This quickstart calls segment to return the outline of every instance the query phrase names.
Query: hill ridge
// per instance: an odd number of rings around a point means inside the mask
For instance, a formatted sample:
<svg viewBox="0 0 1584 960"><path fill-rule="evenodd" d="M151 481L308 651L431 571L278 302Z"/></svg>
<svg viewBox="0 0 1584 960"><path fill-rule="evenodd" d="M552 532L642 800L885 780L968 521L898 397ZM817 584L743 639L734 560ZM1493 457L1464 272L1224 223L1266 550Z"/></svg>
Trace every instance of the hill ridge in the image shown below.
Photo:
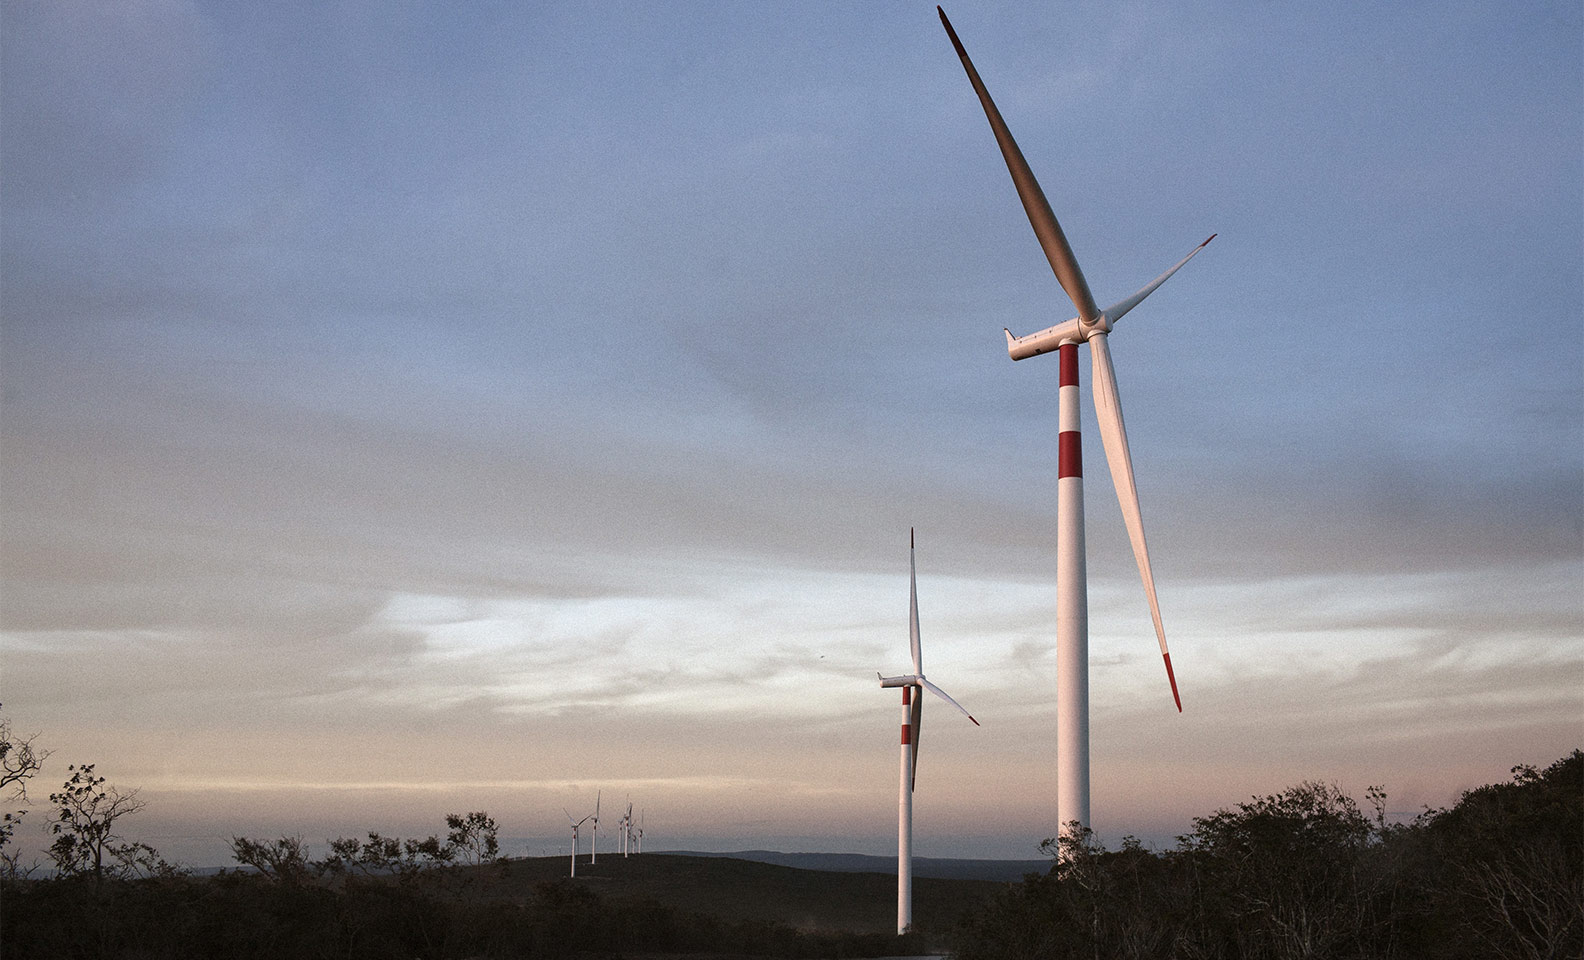
<svg viewBox="0 0 1584 960"><path fill-rule="evenodd" d="M765 850L749 850L729 852L710 852L686 850L667 850L655 852L682 856L737 859L826 872L896 874L896 857L848 853L785 852ZM1019 882L1028 873L1046 874L1052 865L1048 859L1010 860L916 857L912 860L914 876L920 878L985 880L1003 882Z"/></svg>

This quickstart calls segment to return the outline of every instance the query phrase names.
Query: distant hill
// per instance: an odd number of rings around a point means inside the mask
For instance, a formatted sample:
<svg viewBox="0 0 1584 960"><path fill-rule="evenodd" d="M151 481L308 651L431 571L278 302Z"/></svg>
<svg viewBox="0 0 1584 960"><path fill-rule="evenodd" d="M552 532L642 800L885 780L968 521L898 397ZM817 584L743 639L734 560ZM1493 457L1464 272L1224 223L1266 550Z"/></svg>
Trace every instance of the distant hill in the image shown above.
<svg viewBox="0 0 1584 960"><path fill-rule="evenodd" d="M896 884L893 862L890 874L849 870L819 871L747 859L743 855L646 853L625 858L606 853L592 866L580 855L575 882L604 898L653 901L678 910L706 914L730 921L759 921L783 924L800 930L866 933L895 932ZM952 925L965 909L975 905L1003 886L1003 882L983 879L916 877L914 887L914 924L921 930L942 930ZM498 868L483 868L478 875L492 894L511 896L516 891L526 892L533 884L567 879L568 857L512 859ZM864 858L877 863L889 863L885 858Z"/></svg>
<svg viewBox="0 0 1584 960"><path fill-rule="evenodd" d="M841 872L881 873L896 877L897 858L854 854L828 853L786 853L762 850L750 850L726 853L690 851L662 851L680 856L733 858L810 870ZM988 860L914 857L913 861L914 878L963 879L1009 882L1021 881L1027 873L1046 874L1053 863L1049 860Z"/></svg>

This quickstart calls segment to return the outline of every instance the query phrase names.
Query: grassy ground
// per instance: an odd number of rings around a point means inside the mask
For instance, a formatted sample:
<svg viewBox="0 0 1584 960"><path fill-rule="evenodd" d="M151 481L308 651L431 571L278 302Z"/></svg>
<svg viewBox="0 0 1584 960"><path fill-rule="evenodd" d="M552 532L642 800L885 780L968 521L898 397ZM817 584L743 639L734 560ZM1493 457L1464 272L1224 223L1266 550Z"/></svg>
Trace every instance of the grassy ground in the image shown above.
<svg viewBox="0 0 1584 960"><path fill-rule="evenodd" d="M895 931L896 914L896 877L887 874L812 871L736 859L649 853L637 856L604 855L592 866L585 855L579 858L576 881L606 899L651 899L674 909L704 913L732 921L764 921L785 924L798 929L863 933ZM1003 885L992 881L919 878L914 881L913 915L918 929L938 930L950 925L963 910ZM490 882L529 892L535 884L568 878L568 857L509 860L500 877Z"/></svg>

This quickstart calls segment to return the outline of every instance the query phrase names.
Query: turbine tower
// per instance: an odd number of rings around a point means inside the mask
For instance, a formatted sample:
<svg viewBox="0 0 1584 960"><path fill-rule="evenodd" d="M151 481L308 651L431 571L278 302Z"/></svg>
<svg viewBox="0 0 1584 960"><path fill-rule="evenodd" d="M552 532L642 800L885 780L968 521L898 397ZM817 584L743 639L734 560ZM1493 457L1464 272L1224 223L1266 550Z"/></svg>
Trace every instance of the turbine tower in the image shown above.
<svg viewBox="0 0 1584 960"><path fill-rule="evenodd" d="M571 826L572 834L572 849L570 869L570 877L575 879L575 871L577 848L577 843L581 825L590 818L586 816L581 820L573 820L571 814L563 808Z"/></svg>
<svg viewBox="0 0 1584 960"><path fill-rule="evenodd" d="M1102 311L1098 308L1075 257L1041 189L944 12L936 9L984 110L1031 225L1058 280L1079 313L1075 319L1020 338L1006 331L1007 350L1014 361L1057 350L1060 357L1057 518L1057 814L1060 833L1067 834L1069 824L1090 825L1088 646L1088 622L1077 354L1078 343L1089 343L1095 407L1102 442L1145 592L1177 711L1182 710L1157 600L1116 383L1107 338L1116 323L1208 244L1213 235L1138 292Z"/></svg>
<svg viewBox="0 0 1584 960"><path fill-rule="evenodd" d="M629 801L620 822L621 834L621 851L623 858L628 858L633 834L632 805Z"/></svg>
<svg viewBox="0 0 1584 960"><path fill-rule="evenodd" d="M591 850L591 865L597 863L597 844L599 820L600 798L602 791L597 791L596 810L591 817L592 823Z"/></svg>
<svg viewBox="0 0 1584 960"><path fill-rule="evenodd" d="M977 726L978 721L946 693L925 678L922 670L913 533L910 529L910 609L909 624L913 675L880 678L881 688L900 687L902 691L903 717L900 740L897 933L904 934L911 926L912 875L912 795L916 780L916 764L922 715L922 690L926 689L952 705Z"/></svg>

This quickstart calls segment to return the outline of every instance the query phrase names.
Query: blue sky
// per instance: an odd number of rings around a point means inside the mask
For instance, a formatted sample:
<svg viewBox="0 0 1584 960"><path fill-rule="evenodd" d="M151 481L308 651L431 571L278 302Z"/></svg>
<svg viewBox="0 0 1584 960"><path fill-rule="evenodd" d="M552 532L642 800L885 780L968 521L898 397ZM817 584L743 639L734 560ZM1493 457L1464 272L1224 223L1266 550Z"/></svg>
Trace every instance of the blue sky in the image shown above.
<svg viewBox="0 0 1584 960"><path fill-rule="evenodd" d="M1052 361L1009 362L999 328L1028 333L1072 315L1025 221L978 104L930 4L5 3L0 38L0 701L58 751L47 784L81 760L150 798L143 833L198 861L230 834L432 832L444 811L487 807L513 836L544 836L597 789L633 796L663 845L887 850L893 842L896 704L871 678L906 665L907 529L918 528L921 613L930 672L986 725L978 731L934 712L920 762L919 855L1025 856L1051 832L1056 369ZM1042 184L1102 304L1124 297L1214 232L1218 240L1120 325L1111 342L1184 714L1173 711L1086 398L1096 829L1169 841L1193 816L1308 778L1385 786L1406 811L1579 746L1584 718L1584 32L1576 3L1337 5L1079 3L947 10Z"/></svg>

